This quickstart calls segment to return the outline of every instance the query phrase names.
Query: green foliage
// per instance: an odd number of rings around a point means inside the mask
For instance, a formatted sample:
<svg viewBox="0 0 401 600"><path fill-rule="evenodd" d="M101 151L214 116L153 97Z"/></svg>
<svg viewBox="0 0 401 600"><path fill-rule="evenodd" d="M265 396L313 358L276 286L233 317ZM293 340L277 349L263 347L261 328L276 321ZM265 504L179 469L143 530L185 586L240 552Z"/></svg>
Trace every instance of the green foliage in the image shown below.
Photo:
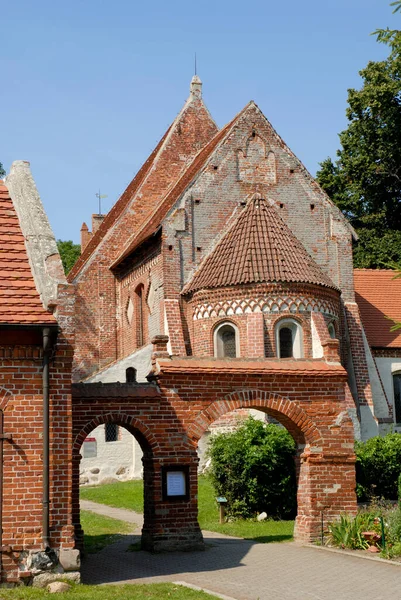
<svg viewBox="0 0 401 600"><path fill-rule="evenodd" d="M209 451L211 462L210 476L217 494L225 496L228 501L228 514L235 517L249 518L264 510L270 517L288 518L294 515L296 510L296 491L294 457L295 451L295 442L286 430L274 424L265 425L260 421L250 418L236 430L230 433L224 433L211 437Z"/></svg>
<svg viewBox="0 0 401 600"><path fill-rule="evenodd" d="M5 175L6 174L2 164L0 161L0 178L3 178Z"/></svg>
<svg viewBox="0 0 401 600"><path fill-rule="evenodd" d="M80 245L74 244L71 240L67 241L57 240L57 245L58 249L66 276L72 268L79 257L81 252Z"/></svg>
<svg viewBox="0 0 401 600"><path fill-rule="evenodd" d="M64 599L85 600L199 600L217 600L217 596L201 591L193 590L175 583L137 584L109 585L104 586L98 585L73 585L70 591L62 593L61 597ZM49 596L45 590L28 586L21 586L13 589L1 589L1 600L32 600L36 599L41 600Z"/></svg>
<svg viewBox="0 0 401 600"><path fill-rule="evenodd" d="M354 256L355 266L364 268L386 267L390 261L400 262L401 258L401 31L377 30L377 40L389 45L389 56L383 61L371 62L360 72L363 82L361 89L348 89L348 106L346 113L349 122L347 129L340 133L341 148L337 153L337 159L334 163L330 158L323 161L317 175L319 183L352 224L360 237Z"/></svg>
<svg viewBox="0 0 401 600"><path fill-rule="evenodd" d="M366 501L374 497L380 497L393 500L398 499L398 483L401 472L401 434L393 433L385 436L372 438L364 442L356 442L355 448L356 456L356 465L357 495L359 501Z"/></svg>
<svg viewBox="0 0 401 600"><path fill-rule="evenodd" d="M369 545L361 533L373 529L374 517L369 513L360 513L354 518L345 514L341 516L339 521L330 523L328 527L329 533L329 543L337 547L352 549L366 549Z"/></svg>

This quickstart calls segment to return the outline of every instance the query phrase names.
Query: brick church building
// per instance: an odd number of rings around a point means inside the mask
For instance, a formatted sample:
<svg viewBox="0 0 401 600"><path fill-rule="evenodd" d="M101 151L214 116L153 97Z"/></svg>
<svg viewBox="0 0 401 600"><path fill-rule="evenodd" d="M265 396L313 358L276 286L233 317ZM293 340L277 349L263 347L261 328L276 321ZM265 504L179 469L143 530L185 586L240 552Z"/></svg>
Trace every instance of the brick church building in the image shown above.
<svg viewBox="0 0 401 600"><path fill-rule="evenodd" d="M5 529L9 508L3 494L3 550L3 571L11 572L8 560L19 566L16 578L31 570L27 557L52 547L68 569L73 569L72 546L83 547L79 515L79 480L82 449L89 448L94 430L103 427L114 440L118 429L133 434L143 453L144 499L143 549L164 550L203 548L203 541L197 519L197 446L207 431L232 411L259 410L284 425L297 442L298 510L295 529L296 540L310 540L319 536L322 512L326 521L356 510L353 440L385 432L401 415L400 393L401 353L400 335L383 335L384 301L377 287L393 288L389 272L376 272L381 282L372 286L370 270L354 273L352 262L353 229L252 101L222 129L218 128L202 100L202 81L196 76L192 79L188 101L108 215L93 215L91 232L84 223L81 231L82 253L65 282L54 250L39 243L40 236L28 230L32 224L18 208L18 200L32 188L18 186L17 175L28 167L18 163L1 188L6 211L0 216L7 230L9 217L18 231L21 254L9 258L23 262L31 296L36 298L35 311L25 315L22 302L11 298L0 323L7 344L2 348L4 363L10 366L9 382L3 388L4 432L21 441L26 423L21 423L23 409L40 418L29 439L36 457L35 535L30 552L23 533ZM43 383L48 347L42 339L51 330L49 454L50 502L39 503L39 484L46 485L45 458L39 451L40 421L46 426ZM14 457L7 467L7 452L23 457L9 440L3 440L3 481L18 467ZM35 382L15 381L21 368L32 374ZM398 319L399 302L385 314ZM40 539L50 513L50 533ZM13 278L7 277L3 287L14 290ZM39 210L28 203L28 214Z"/></svg>

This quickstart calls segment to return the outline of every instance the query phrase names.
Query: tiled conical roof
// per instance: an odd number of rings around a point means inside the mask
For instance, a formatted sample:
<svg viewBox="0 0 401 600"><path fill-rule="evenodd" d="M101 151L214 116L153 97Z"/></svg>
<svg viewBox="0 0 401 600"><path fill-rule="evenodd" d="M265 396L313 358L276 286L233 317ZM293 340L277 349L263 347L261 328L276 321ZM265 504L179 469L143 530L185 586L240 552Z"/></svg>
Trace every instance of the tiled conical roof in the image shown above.
<svg viewBox="0 0 401 600"><path fill-rule="evenodd" d="M207 258L203 262L193 277L183 289L183 294L202 289L231 286L241 284L265 282L298 282L315 284L335 288L333 283L307 252L302 244L293 234L274 208L267 203L259 194L255 194L249 202L243 212Z"/></svg>

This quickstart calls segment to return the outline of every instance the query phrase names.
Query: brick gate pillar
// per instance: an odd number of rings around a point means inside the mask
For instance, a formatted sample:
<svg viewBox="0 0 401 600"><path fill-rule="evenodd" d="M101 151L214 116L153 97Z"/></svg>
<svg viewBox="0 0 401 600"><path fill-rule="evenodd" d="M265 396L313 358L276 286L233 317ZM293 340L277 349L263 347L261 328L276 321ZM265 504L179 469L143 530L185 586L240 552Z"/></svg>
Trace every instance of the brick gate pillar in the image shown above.
<svg viewBox="0 0 401 600"><path fill-rule="evenodd" d="M189 456L175 456L169 459L151 456L144 454L143 460L144 470L144 525L142 531L142 548L154 552L182 550L195 550L204 549L203 537L198 523L197 516L198 474L197 472L198 458L195 451ZM186 481L186 497L176 497L166 495L166 485L167 473L183 473Z"/></svg>
<svg viewBox="0 0 401 600"><path fill-rule="evenodd" d="M355 515L357 509L355 487L355 459L354 455L338 456L316 456L303 454L301 458L300 471L298 487L298 511L296 519L294 535L295 541L305 542L319 539L321 535L323 516L323 528L327 533L327 523L336 520L344 513Z"/></svg>

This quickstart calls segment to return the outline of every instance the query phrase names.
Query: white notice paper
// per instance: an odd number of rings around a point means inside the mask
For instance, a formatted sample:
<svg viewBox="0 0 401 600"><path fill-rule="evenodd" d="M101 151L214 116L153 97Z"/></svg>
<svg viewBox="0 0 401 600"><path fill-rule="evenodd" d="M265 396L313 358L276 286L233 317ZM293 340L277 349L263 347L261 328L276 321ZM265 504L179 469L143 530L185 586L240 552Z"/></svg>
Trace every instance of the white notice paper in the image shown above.
<svg viewBox="0 0 401 600"><path fill-rule="evenodd" d="M186 493L186 485L185 472L181 471L169 471L166 473L167 479L167 496L184 496Z"/></svg>

